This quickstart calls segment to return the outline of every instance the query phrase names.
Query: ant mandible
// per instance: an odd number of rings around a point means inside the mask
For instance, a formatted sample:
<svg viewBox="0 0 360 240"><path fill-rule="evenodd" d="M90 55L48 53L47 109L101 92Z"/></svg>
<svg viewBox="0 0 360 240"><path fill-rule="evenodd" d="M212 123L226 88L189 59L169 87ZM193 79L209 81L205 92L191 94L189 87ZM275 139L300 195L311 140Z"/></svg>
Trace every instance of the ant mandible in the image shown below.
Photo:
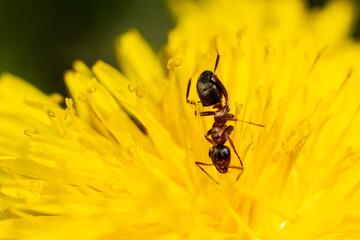
<svg viewBox="0 0 360 240"><path fill-rule="evenodd" d="M240 157L235 148L233 142L230 137L231 132L235 129L232 125L226 125L227 121L241 121L250 124L262 127L265 127L265 125L258 124L251 122L235 119L234 115L229 113L230 110L227 91L215 73L221 56L217 53L217 57L215 63L214 72L207 70L200 75L197 81L197 93L203 106L214 106L211 108L218 109L215 111L205 111L200 113L200 116L214 116L214 123L212 127L205 135L206 140L213 145L209 151L209 156L212 160L212 164L209 164L201 162L194 162L198 167L216 183L219 184L211 175L204 170L201 166L209 166L213 165L216 167L217 171L223 174L228 172L228 169L231 168L240 170L239 174L236 179L237 182L244 169L244 167ZM224 145L228 140L239 160L241 166L230 166L231 155L229 147ZM191 77L188 83L186 95L186 103L194 105L197 103L188 99L191 83ZM222 99L223 95L225 99L224 105L222 105Z"/></svg>

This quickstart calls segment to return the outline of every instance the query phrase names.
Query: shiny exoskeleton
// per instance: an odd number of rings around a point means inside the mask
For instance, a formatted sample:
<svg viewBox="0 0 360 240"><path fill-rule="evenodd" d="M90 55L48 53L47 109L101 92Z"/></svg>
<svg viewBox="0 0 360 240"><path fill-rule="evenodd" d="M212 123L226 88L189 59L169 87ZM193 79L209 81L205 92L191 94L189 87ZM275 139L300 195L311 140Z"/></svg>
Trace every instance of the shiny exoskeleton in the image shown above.
<svg viewBox="0 0 360 240"><path fill-rule="evenodd" d="M214 123L212 127L205 135L206 140L210 142L213 146L209 149L209 156L212 160L212 164L210 164L199 162L194 163L214 181L219 184L213 177L204 170L201 166L209 166L213 165L216 167L217 171L223 174L228 172L228 169L231 168L240 170L239 174L236 180L238 180L244 168L242 161L236 150L232 141L230 135L234 128L232 125L226 125L227 121L240 121L262 127L264 127L264 125L254 123L235 119L234 115L229 113L230 110L227 91L215 73L219 62L220 57L218 53L216 60L214 72L208 70L203 72L199 77L197 83L197 93L203 106L213 106L212 108L218 110L214 111L205 111L200 113L200 116L214 116ZM240 166L230 166L231 156L230 149L224 145L228 140L240 162ZM196 103L188 99L191 83L191 78L188 83L186 98L187 103L195 105ZM225 100L224 106L222 103L222 99L224 95Z"/></svg>
<svg viewBox="0 0 360 240"><path fill-rule="evenodd" d="M209 151L209 156L211 159L213 163L213 164L220 173L226 173L228 170L230 164L231 156L230 149L226 146L222 145L218 145L216 146L212 146Z"/></svg>
<svg viewBox="0 0 360 240"><path fill-rule="evenodd" d="M223 95L221 89L218 85L215 80L214 73L210 71L206 70L208 71L205 71L199 76L196 87L197 87L197 92L201 102L202 102L203 106L211 106L221 101Z"/></svg>
<svg viewBox="0 0 360 240"><path fill-rule="evenodd" d="M223 95L225 99L225 108L229 111L228 95L226 89L215 73L220 59L220 55L218 53L215 64L214 72L207 70L203 72L199 77L197 81L197 92L201 102L203 106L212 106L217 103L221 103ZM191 79L189 79L186 96L186 101L190 104L195 105L196 103L188 99L191 83Z"/></svg>

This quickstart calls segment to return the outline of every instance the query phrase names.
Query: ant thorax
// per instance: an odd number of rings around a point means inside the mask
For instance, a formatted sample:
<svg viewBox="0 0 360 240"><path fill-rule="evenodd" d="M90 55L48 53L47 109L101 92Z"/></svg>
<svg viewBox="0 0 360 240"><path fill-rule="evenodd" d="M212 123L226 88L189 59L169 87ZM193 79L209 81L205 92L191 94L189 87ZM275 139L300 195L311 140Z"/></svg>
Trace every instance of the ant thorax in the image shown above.
<svg viewBox="0 0 360 240"><path fill-rule="evenodd" d="M226 141L226 137L224 133L225 129L226 129L226 125L222 126L224 127L219 127L213 126L211 130L211 137L214 142L218 145L224 145L224 144Z"/></svg>
<svg viewBox="0 0 360 240"><path fill-rule="evenodd" d="M223 118L227 113L226 109L224 108L220 108L216 111L215 112L214 117L216 120L220 118Z"/></svg>
<svg viewBox="0 0 360 240"><path fill-rule="evenodd" d="M225 126L226 122L230 119L228 118L234 118L234 115L228 113L227 109L222 106L218 108L219 109L215 111L214 116L214 127L221 127Z"/></svg>

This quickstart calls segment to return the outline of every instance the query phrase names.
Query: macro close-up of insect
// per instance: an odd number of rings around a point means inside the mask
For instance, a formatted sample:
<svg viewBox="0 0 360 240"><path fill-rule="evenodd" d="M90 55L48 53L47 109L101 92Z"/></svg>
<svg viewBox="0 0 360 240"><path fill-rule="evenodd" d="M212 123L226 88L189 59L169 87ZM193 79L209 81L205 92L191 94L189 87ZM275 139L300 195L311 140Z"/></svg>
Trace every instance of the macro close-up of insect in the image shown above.
<svg viewBox="0 0 360 240"><path fill-rule="evenodd" d="M72 239L87 240L143 239L224 240L360 240L360 140L360 0L151 0L131 1L78 1L72 4L67 1L1 1L0 82L0 240Z"/></svg>
<svg viewBox="0 0 360 240"><path fill-rule="evenodd" d="M197 81L197 93L200 99L199 103L200 103L205 107L211 107L217 111L204 111L200 113L200 116L214 116L214 122L211 129L205 134L205 139L213 145L209 151L209 156L213 163L194 162L198 167L216 183L219 184L208 172L206 172L202 166L210 166L214 165L218 172L222 174L227 173L229 168L238 169L239 173L236 179L237 182L244 169L244 166L238 153L230 136L235 127L231 125L226 125L227 121L239 121L261 127L266 127L264 125L242 120L236 119L234 115L230 113L230 108L227 90L215 73L220 60L220 56L217 52L217 56L213 72L208 70L202 72ZM231 156L230 148L224 145L228 141L239 160L240 166L230 166ZM196 102L189 100L189 95L191 84L191 77L187 85L186 102L192 105L196 105ZM224 95L225 101L223 105L222 101Z"/></svg>

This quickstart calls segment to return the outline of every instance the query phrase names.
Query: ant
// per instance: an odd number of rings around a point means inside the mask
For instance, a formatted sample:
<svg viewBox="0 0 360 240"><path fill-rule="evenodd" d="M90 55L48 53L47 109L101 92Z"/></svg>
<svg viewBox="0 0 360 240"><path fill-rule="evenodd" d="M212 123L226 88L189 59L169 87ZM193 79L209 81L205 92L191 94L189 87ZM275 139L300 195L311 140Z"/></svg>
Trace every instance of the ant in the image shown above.
<svg viewBox="0 0 360 240"><path fill-rule="evenodd" d="M221 174L227 173L229 168L237 169L240 170L239 174L236 179L237 182L244 169L244 167L240 157L235 148L233 142L230 137L231 132L234 130L234 126L230 125L226 125L227 121L240 121L261 127L266 127L263 125L251 122L235 119L234 115L229 113L230 109L227 90L221 82L215 73L220 60L220 56L217 52L217 56L215 64L214 71L212 72L208 70L202 72L197 81L197 93L203 106L213 106L212 108L218 110L214 111L205 111L200 113L200 116L214 116L214 123L212 127L205 135L206 140L213 145L209 151L209 156L212 160L212 164L209 164L201 162L194 162L198 167L216 183L219 184L211 175L204 170L201 166L209 166L214 165ZM229 147L225 146L227 140L230 144L240 162L240 166L230 166L231 155ZM186 95L186 102L195 106L195 102L188 99L191 83L191 77L188 83ZM224 95L225 101L224 105L222 105L222 99Z"/></svg>

